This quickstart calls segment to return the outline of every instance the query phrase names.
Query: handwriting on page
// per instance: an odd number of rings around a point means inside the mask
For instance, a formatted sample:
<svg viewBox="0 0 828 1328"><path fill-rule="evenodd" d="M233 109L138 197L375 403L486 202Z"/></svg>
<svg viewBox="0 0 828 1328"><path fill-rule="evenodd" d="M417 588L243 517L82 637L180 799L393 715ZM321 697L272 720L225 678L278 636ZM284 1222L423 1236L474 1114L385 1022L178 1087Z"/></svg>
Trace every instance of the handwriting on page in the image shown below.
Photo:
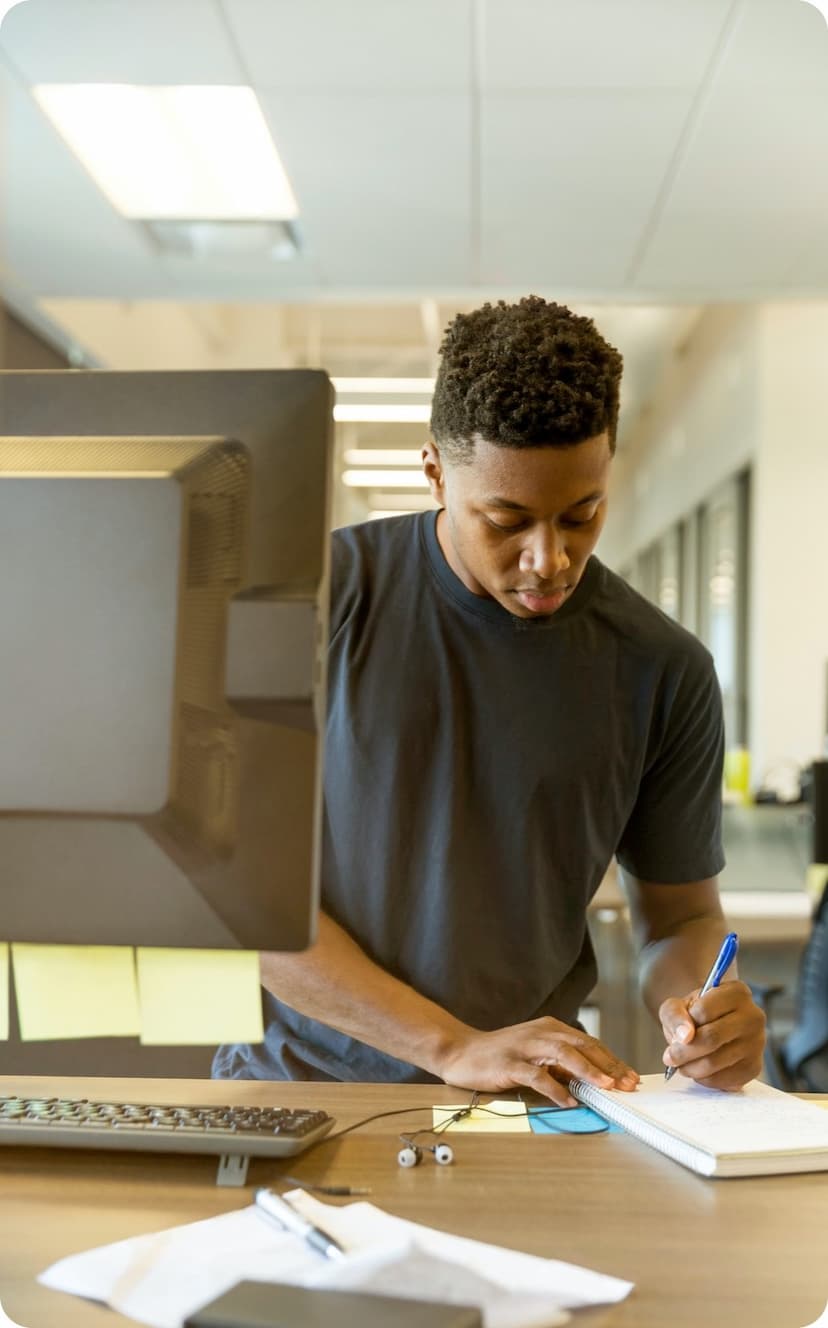
<svg viewBox="0 0 828 1328"><path fill-rule="evenodd" d="M772 1151L828 1147L828 1118L817 1109L798 1102L795 1120L790 1113L791 1103L786 1097L767 1092L763 1085L755 1083L736 1093L725 1093L676 1078L666 1085L660 1076L645 1076L644 1087L637 1091L630 1105L649 1119L686 1138L703 1143L714 1153Z"/></svg>

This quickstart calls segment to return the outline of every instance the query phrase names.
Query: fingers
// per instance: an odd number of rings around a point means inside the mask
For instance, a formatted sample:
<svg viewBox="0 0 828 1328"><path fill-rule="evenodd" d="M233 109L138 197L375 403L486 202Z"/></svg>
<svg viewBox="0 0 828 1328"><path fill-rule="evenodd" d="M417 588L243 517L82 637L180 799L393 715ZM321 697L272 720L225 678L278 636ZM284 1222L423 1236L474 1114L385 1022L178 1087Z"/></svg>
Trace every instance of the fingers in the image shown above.
<svg viewBox="0 0 828 1328"><path fill-rule="evenodd" d="M514 1071L514 1087L525 1087L531 1089L560 1107L567 1108L579 1105L577 1101L571 1094L566 1084L557 1080L546 1067L526 1064Z"/></svg>
<svg viewBox="0 0 828 1328"><path fill-rule="evenodd" d="M719 1049L712 1055L688 1062L678 1067L681 1074L704 1086L729 1091L737 1090L758 1076L762 1068L762 1055L753 1051L743 1054L738 1044L732 1043ZM669 1051L665 1056L665 1064L670 1064Z"/></svg>
<svg viewBox="0 0 828 1328"><path fill-rule="evenodd" d="M633 1090L641 1077L596 1039L551 1017L543 1017L524 1024L487 1032L472 1030L455 1046L440 1066L440 1075L447 1084L492 1091L515 1087L530 1087L559 1106L576 1105L567 1088L571 1079L582 1079L600 1088Z"/></svg>
<svg viewBox="0 0 828 1328"><path fill-rule="evenodd" d="M554 1076L561 1078L578 1078L602 1088L622 1088L626 1090L633 1090L641 1078L635 1070L617 1057L599 1041L578 1030L567 1030L564 1034L557 1028L552 1036L537 1039L536 1049L531 1056L532 1063L548 1068Z"/></svg>
<svg viewBox="0 0 828 1328"><path fill-rule="evenodd" d="M750 990L747 985L739 981L728 981L706 993L700 1000L697 993L693 993L687 998L688 1012L696 1026L707 1024L719 1019L732 1012L741 1012L748 1016L751 1011L761 1014L754 1002Z"/></svg>
<svg viewBox="0 0 828 1328"><path fill-rule="evenodd" d="M663 1063L677 1068L687 1077L706 1086L730 1089L740 1087L761 1072L765 1039L765 1016L752 1001L744 983L725 984L734 990L726 991L724 986L711 991L701 1000L691 1001L690 1006L696 1025L693 1038L689 1043L675 1041L664 1051Z"/></svg>
<svg viewBox="0 0 828 1328"><path fill-rule="evenodd" d="M695 1024L688 1012L688 1005L697 993L692 993L690 997L682 999L670 998L663 1002L659 1010L659 1017L665 1039L668 1043L687 1043L693 1040L695 1032Z"/></svg>

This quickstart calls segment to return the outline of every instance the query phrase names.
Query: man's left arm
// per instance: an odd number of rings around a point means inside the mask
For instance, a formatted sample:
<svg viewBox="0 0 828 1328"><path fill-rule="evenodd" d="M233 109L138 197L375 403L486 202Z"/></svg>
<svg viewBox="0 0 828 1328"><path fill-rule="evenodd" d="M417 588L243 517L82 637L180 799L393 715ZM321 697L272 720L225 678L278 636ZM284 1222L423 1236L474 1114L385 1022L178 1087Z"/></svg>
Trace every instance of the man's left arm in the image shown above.
<svg viewBox="0 0 828 1328"><path fill-rule="evenodd" d="M738 979L734 964L721 984L699 1000L699 993L728 930L721 908L716 877L684 884L662 884L644 881L622 871L621 876L629 904L633 931L639 952L640 986L645 1003L662 1028L666 1044L664 1062L702 1085L735 1091L761 1072L765 1039L765 1016L753 1001L749 988Z"/></svg>

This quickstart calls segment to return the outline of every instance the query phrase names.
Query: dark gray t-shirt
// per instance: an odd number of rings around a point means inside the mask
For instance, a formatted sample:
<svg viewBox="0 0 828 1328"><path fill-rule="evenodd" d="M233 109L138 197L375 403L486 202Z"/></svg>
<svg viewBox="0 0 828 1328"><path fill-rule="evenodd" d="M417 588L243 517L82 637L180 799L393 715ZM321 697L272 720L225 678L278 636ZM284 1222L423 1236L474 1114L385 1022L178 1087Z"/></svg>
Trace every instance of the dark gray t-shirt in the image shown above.
<svg viewBox="0 0 828 1328"><path fill-rule="evenodd" d="M720 809L723 733L720 691L707 649L593 557L572 597L550 618L525 620L468 590L450 568L437 541L435 512L365 523L333 533L322 905L375 962L476 1029L493 1029L547 1014L571 1023L597 978L585 910L614 855L627 871L644 880L678 884L712 876L721 870ZM216 1076L367 1081L428 1081L432 1077L407 1062L403 1045L398 1060L305 1017L265 993L266 1043L220 1048L213 1065Z"/></svg>

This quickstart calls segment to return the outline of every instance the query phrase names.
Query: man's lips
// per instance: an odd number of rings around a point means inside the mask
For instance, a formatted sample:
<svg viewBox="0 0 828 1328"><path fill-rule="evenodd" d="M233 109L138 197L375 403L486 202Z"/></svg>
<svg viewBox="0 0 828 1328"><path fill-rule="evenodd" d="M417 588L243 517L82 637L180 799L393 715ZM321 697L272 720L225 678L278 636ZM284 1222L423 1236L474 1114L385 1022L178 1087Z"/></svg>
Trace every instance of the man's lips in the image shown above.
<svg viewBox="0 0 828 1328"><path fill-rule="evenodd" d="M534 587L516 588L512 593L529 595L535 598L544 599L549 598L560 593L565 593L570 587L566 584L562 585L554 585L547 587Z"/></svg>
<svg viewBox="0 0 828 1328"><path fill-rule="evenodd" d="M550 614L556 612L566 600L567 592L566 588L559 588L552 593L540 595L535 592L523 591L517 592L516 598L521 605L530 612L538 614Z"/></svg>

